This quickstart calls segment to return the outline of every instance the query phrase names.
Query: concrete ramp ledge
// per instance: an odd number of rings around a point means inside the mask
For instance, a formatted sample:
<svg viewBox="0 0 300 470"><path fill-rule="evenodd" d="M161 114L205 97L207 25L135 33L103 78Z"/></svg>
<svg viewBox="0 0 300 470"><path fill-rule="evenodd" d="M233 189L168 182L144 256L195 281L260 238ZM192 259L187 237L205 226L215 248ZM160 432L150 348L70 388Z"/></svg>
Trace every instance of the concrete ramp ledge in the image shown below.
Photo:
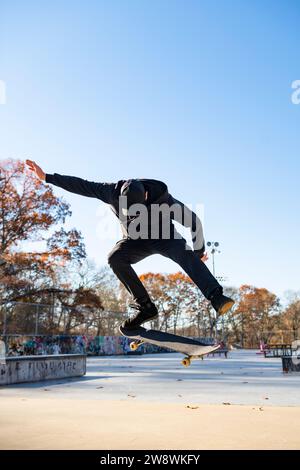
<svg viewBox="0 0 300 470"><path fill-rule="evenodd" d="M0 385L6 385L19 383L32 382L73 377L77 377L85 375L86 371L86 355L80 354L62 354L58 355L23 356L7 357L4 362L0 364Z"/></svg>

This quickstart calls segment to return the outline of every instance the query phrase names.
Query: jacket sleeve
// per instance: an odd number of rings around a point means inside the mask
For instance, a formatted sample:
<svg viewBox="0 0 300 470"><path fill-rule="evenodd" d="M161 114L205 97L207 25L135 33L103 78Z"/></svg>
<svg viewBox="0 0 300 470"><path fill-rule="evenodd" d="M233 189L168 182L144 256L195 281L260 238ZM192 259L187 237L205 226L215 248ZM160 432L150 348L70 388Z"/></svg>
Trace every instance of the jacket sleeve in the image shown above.
<svg viewBox="0 0 300 470"><path fill-rule="evenodd" d="M190 228L193 244L193 248L196 253L200 256L204 254L205 250L205 242L203 233L203 229L201 221L197 215L185 205L183 203L171 196L172 204L175 204L173 213L174 215L172 219L184 226Z"/></svg>
<svg viewBox="0 0 300 470"><path fill-rule="evenodd" d="M73 193L88 197L98 198L99 199L106 203L111 203L115 186L115 183L98 183L85 180L77 177L62 175L55 173L53 174L46 174L46 183L50 183L66 190Z"/></svg>

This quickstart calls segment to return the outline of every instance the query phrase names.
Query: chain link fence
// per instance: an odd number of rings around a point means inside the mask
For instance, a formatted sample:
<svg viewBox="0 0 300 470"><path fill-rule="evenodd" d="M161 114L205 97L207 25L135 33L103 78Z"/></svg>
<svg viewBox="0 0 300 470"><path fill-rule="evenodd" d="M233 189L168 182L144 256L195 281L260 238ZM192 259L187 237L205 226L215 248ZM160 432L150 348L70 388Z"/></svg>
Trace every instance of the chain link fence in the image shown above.
<svg viewBox="0 0 300 470"><path fill-rule="evenodd" d="M38 303L18 302L11 302L0 305L0 333L2 336L11 335L50 335L61 334L76 335L80 334L103 335L113 335L118 334L118 326L126 316L126 312L115 312L96 309L71 308L60 305L58 306Z"/></svg>

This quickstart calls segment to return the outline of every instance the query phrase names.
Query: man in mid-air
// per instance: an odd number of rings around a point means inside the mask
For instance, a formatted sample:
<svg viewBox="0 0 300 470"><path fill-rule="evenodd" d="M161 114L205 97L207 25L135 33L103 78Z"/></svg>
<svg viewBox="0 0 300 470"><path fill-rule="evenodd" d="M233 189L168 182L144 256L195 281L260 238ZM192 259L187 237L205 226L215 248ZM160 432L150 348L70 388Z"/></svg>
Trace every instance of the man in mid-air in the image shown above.
<svg viewBox="0 0 300 470"><path fill-rule="evenodd" d="M197 215L170 194L167 185L160 181L149 179L141 179L121 180L116 183L106 183L92 182L76 177L57 174L46 174L34 161L26 160L29 169L34 172L36 176L48 183L53 184L66 190L84 196L96 198L108 204L120 221L123 234L123 238L118 242L108 256L108 262L115 274L127 290L133 301L131 305L137 312L133 317L126 319L122 326L125 329L135 329L144 323L154 319L158 316L158 311L147 291L134 270L132 265L153 254L160 254L178 263L210 302L219 316L224 314L230 310L234 303L232 299L224 295L222 287L203 262L207 259L201 221ZM185 239L179 234L174 225L173 220L191 229L193 249L188 246Z"/></svg>

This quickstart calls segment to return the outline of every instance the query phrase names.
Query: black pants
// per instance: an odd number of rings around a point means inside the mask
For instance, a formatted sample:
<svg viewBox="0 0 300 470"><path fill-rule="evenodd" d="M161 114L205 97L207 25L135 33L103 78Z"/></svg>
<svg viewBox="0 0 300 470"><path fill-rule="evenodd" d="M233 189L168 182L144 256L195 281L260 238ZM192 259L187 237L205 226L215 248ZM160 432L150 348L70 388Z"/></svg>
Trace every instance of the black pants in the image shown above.
<svg viewBox="0 0 300 470"><path fill-rule="evenodd" d="M149 299L149 295L131 265L136 263L153 254L160 254L178 263L186 273L198 287L208 300L214 290L221 287L207 267L195 253L191 250L186 248L186 241L182 239L156 240L143 240L121 239L110 253L108 257L108 262L114 272L130 294L135 302L139 304Z"/></svg>

